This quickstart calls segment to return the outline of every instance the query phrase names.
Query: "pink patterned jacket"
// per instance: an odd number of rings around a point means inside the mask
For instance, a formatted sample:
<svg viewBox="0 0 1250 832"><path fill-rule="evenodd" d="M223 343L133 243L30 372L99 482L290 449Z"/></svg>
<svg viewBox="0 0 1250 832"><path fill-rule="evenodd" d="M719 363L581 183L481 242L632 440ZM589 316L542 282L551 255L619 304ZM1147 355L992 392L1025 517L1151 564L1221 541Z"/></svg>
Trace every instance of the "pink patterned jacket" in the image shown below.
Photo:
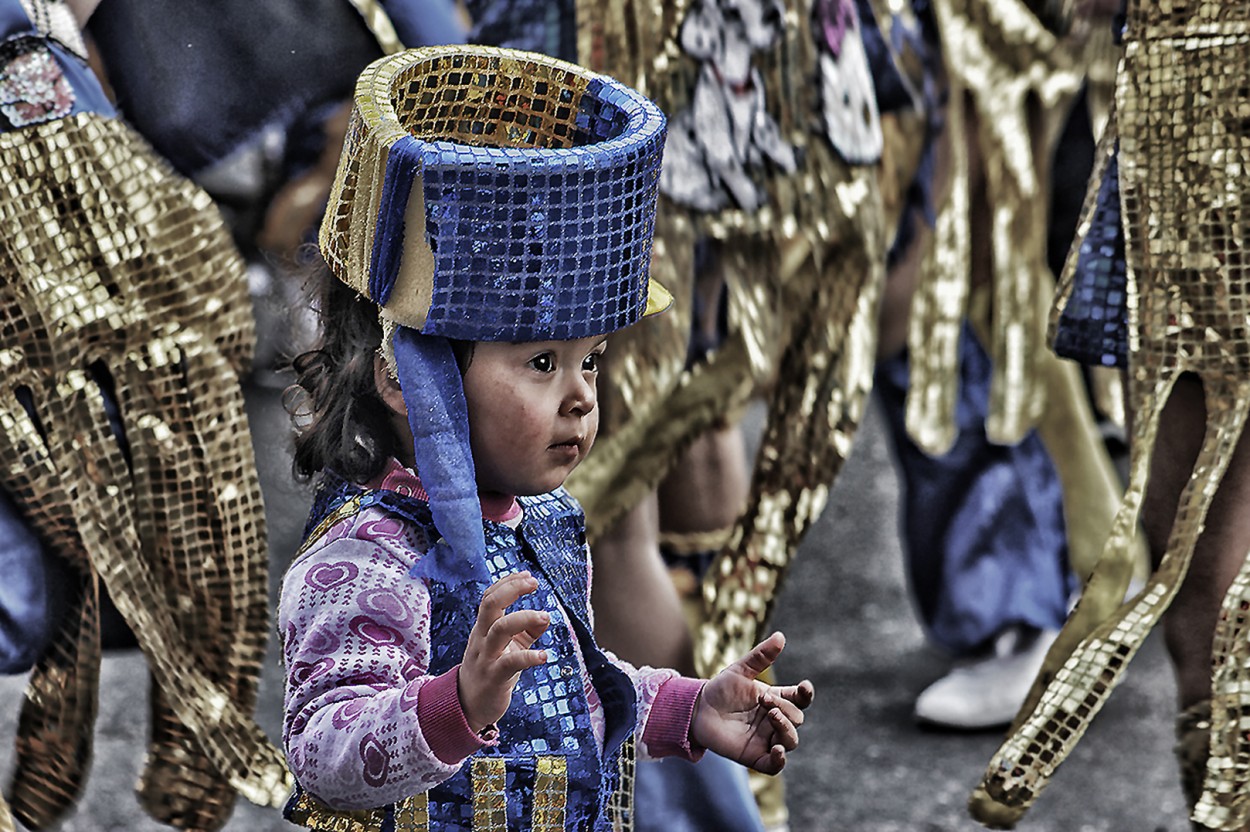
<svg viewBox="0 0 1250 832"><path fill-rule="evenodd" d="M283 742L292 772L305 790L333 809L375 808L427 790L452 776L476 751L497 741L494 737L480 737L469 729L457 694L458 665L442 675L428 676L431 648L430 595L425 582L408 574L430 543L406 522L377 508L368 508L335 524L294 560L283 580L278 615L286 677ZM642 759L677 755L696 760L703 752L689 740L690 721L703 681L681 677L676 671L633 666L611 657L632 680L637 699L637 749ZM366 487L427 499L415 474L392 459L379 479ZM596 743L603 744L602 710L583 662L581 680L590 703ZM487 519L508 523L517 519L521 509L516 502ZM475 609L478 598L466 599Z"/></svg>

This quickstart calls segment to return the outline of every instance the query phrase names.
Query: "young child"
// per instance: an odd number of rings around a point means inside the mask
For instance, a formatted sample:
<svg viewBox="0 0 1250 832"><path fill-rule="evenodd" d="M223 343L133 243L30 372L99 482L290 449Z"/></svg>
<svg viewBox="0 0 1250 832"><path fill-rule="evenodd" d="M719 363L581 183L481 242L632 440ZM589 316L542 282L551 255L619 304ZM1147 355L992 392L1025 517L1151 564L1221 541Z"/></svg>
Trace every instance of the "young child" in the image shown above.
<svg viewBox="0 0 1250 832"><path fill-rule="evenodd" d="M288 819L315 829L603 830L627 827L633 755L699 757L705 748L768 774L782 769L813 696L812 685L769 687L755 678L777 659L785 640L776 633L710 682L684 678L674 671L629 667L594 643L583 515L561 485L594 443L598 422L596 379L608 334L666 306L668 293L647 279L664 125L661 112L639 94L605 77L539 55L488 48L434 47L386 57L361 74L352 121L319 242L336 280L327 280L318 304L324 331L320 347L295 361L304 400L298 408L297 469L322 475L305 539L283 582L278 618L286 670L284 744L298 787L287 808Z"/></svg>

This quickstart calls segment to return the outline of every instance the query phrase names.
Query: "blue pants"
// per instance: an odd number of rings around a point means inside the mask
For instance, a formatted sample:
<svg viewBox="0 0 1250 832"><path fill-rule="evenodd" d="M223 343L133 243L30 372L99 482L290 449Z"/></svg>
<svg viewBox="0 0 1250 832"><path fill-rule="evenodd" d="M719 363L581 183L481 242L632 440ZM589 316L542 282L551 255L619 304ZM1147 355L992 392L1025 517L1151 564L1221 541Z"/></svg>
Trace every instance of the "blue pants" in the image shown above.
<svg viewBox="0 0 1250 832"><path fill-rule="evenodd" d="M759 812L749 787L747 770L739 764L709 752L697 764L674 758L637 763L635 785L635 832L764 832Z"/></svg>
<svg viewBox="0 0 1250 832"><path fill-rule="evenodd" d="M13 674L27 672L43 653L60 622L60 616L54 613L57 582L65 580L50 560L41 543L28 526L9 497L0 490L0 575L4 576L0 584L0 674Z"/></svg>
<svg viewBox="0 0 1250 832"><path fill-rule="evenodd" d="M984 421L988 411L990 360L967 326L959 348L961 384L956 416L958 436L949 453L937 458L926 455L906 435L903 406L909 381L906 354L879 363L874 384L882 402L902 485L901 530L909 577L920 620L930 639L958 656L971 653L1012 623L1053 630L1062 625L1075 582L1068 565L1061 487L1053 464L1036 432L1030 432L1017 446L993 445L985 436Z"/></svg>
<svg viewBox="0 0 1250 832"><path fill-rule="evenodd" d="M42 656L67 615L80 578L63 558L48 550L23 517L8 493L0 486L0 598L0 674L25 673ZM111 381L104 370L92 364L89 370L100 391L112 432L128 465L130 461L130 450ZM129 646L133 639L106 595L102 592L100 609L106 646ZM33 421L38 419L29 389L19 388L15 395Z"/></svg>

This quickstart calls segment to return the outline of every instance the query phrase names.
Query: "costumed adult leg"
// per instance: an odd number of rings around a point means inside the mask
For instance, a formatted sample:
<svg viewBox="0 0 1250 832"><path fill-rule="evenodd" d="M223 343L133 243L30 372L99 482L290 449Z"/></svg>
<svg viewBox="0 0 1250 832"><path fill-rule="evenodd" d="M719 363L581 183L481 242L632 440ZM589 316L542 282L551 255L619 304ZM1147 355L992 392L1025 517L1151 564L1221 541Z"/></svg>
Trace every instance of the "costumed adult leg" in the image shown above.
<svg viewBox="0 0 1250 832"><path fill-rule="evenodd" d="M1244 509L1250 502L1250 441L1242 435L1209 508L1202 533L1196 541L1188 573L1162 620L1166 647L1176 675L1178 708L1177 752L1183 789L1191 808L1201 796L1210 746L1212 644L1222 616L1221 604L1250 551L1250 516ZM1167 549L1180 496L1194 469L1208 418L1200 380L1188 374L1179 378L1162 412L1142 513L1142 523L1148 538L1153 562L1158 565Z"/></svg>

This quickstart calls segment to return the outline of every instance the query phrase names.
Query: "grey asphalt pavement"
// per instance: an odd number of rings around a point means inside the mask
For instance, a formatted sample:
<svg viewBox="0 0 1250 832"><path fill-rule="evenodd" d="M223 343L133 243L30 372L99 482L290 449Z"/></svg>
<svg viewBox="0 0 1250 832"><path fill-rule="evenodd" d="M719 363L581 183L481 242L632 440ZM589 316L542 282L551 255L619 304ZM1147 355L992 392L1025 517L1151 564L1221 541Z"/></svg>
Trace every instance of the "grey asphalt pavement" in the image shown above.
<svg viewBox="0 0 1250 832"><path fill-rule="evenodd" d="M777 668L780 681L812 678L818 691L797 751L785 773L793 832L949 832L981 829L964 812L965 799L1001 739L996 733L954 734L922 730L910 719L914 696L946 670L946 660L926 643L910 608L896 528L897 484L876 412L871 409L852 455L833 490L828 508L805 541L782 595L774 624L788 634L788 647ZM1188 828L1170 749L1173 683L1158 637L1152 636L1096 723L1018 829L1022 832L1185 832ZM165 829L142 814L132 792L142 757L147 716L145 662L136 651L111 653L104 662L94 767L78 811L61 828L67 832L154 832ZM276 388L258 386L248 389L249 408L267 504L275 583L296 543L309 497L290 477L288 430ZM23 678L0 679L0 777L7 777ZM271 641L271 655L265 666L258 720L272 738L280 736L281 673ZM240 801L226 829L235 832L265 832L294 829L276 811Z"/></svg>

